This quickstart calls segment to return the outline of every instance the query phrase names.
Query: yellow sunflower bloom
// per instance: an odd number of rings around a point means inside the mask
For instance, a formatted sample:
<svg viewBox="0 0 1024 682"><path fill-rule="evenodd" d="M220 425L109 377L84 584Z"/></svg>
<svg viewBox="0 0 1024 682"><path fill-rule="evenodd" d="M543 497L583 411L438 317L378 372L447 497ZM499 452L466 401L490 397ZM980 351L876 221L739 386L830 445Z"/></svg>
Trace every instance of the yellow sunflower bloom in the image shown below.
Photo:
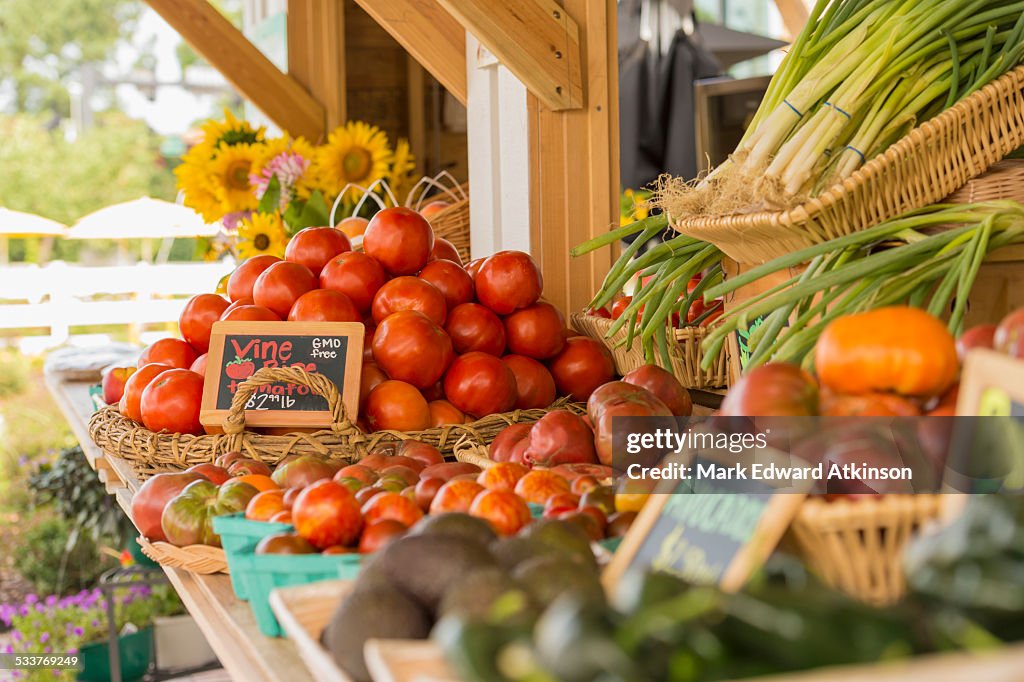
<svg viewBox="0 0 1024 682"><path fill-rule="evenodd" d="M212 150L222 145L231 146L241 144L255 144L263 141L265 133L265 127L253 128L249 122L244 120L240 121L225 107L224 111L225 121L219 121L211 118L200 126L203 133L203 145L209 145Z"/></svg>
<svg viewBox="0 0 1024 682"><path fill-rule="evenodd" d="M209 223L215 222L221 218L224 214L220 201L214 192L214 185L212 177L209 171L209 161L204 150L193 147L182 158L184 162L174 169L177 189L184 193L184 204L203 216L204 220Z"/></svg>
<svg viewBox="0 0 1024 682"><path fill-rule="evenodd" d="M395 197L400 202L405 200L414 183L413 172L416 166L408 141L404 139L399 139L395 148L391 170L388 178L388 182Z"/></svg>
<svg viewBox="0 0 1024 682"><path fill-rule="evenodd" d="M288 238L279 214L275 212L270 214L260 213L255 213L240 222L237 233L238 237L237 247L240 258L247 259L254 256L267 254L279 257L283 257Z"/></svg>
<svg viewBox="0 0 1024 682"><path fill-rule="evenodd" d="M311 168L314 189L320 189L327 197L335 197L349 182L364 187L388 175L393 156L386 134L377 127L361 122L350 122L330 134L327 143L316 149Z"/></svg>
<svg viewBox="0 0 1024 682"><path fill-rule="evenodd" d="M259 203L253 188L250 177L254 163L258 155L256 147L247 143L230 146L222 146L217 149L210 165L214 193L220 201L222 209L225 213L256 209Z"/></svg>

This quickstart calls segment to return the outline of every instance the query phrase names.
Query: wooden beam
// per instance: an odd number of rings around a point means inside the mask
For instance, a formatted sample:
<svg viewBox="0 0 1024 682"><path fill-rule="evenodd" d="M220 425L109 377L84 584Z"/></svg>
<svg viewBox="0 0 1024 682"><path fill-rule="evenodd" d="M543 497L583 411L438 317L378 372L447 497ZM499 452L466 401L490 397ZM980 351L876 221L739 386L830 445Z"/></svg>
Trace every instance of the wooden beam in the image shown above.
<svg viewBox="0 0 1024 682"><path fill-rule="evenodd" d="M346 55L344 3L334 0L289 0L287 21L288 73L301 83L323 107L325 112L325 134L347 121L346 93Z"/></svg>
<svg viewBox="0 0 1024 682"><path fill-rule="evenodd" d="M619 172L617 34L616 26L617 0L565 0L565 11L579 22L581 53L584 57L585 99L583 109L555 111L533 94L528 95L529 123L531 229L531 252L539 259L545 282L545 297L567 312L582 310L600 286L616 255L613 248L605 248L576 259L568 257L569 248L618 226Z"/></svg>
<svg viewBox="0 0 1024 682"><path fill-rule="evenodd" d="M437 0L452 15L510 70L552 111L581 108L584 100L579 28L571 16L554 0Z"/></svg>
<svg viewBox="0 0 1024 682"><path fill-rule="evenodd" d="M809 11L804 0L774 0L785 26L789 39L794 40L803 29L809 18Z"/></svg>
<svg viewBox="0 0 1024 682"><path fill-rule="evenodd" d="M465 29L434 0L356 0L359 5L398 42L451 93L464 105L467 100L467 82L465 48Z"/></svg>
<svg viewBox="0 0 1024 682"><path fill-rule="evenodd" d="M170 24L186 41L227 79L236 89L283 129L296 136L301 135L311 140L318 140L323 133L325 125L325 110L296 79L282 72L251 44L237 28L206 0L145 0L148 4Z"/></svg>

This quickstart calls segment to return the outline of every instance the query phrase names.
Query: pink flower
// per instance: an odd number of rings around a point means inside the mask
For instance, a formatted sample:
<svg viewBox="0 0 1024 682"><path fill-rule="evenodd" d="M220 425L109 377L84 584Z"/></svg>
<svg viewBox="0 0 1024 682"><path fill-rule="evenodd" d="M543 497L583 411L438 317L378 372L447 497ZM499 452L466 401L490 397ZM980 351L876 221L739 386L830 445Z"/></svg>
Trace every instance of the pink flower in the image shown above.
<svg viewBox="0 0 1024 682"><path fill-rule="evenodd" d="M276 176L281 189L280 193L279 210L284 211L295 196L296 186L308 167L310 162L298 153L290 151L285 151L272 158L262 170L259 175L250 175L250 183L254 186L257 198L262 199L267 190L271 178Z"/></svg>

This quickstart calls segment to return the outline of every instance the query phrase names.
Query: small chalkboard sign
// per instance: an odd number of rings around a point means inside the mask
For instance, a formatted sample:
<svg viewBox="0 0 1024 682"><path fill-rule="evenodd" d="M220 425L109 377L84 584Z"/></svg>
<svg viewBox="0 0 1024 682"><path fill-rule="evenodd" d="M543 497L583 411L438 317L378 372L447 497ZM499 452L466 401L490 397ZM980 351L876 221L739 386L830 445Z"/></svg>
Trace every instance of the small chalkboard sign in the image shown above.
<svg viewBox="0 0 1024 682"><path fill-rule="evenodd" d="M1021 453L1021 444L1024 440L1024 361L988 349L976 349L967 354L963 367L951 439L943 481L945 491L978 494L992 493L1017 494L1024 492L1024 457Z"/></svg>
<svg viewBox="0 0 1024 682"><path fill-rule="evenodd" d="M223 423L239 385L263 367L296 367L326 376L337 386L349 420L357 417L364 327L361 323L343 322L259 322L229 321L215 323L212 330L200 420L204 426L217 428ZM326 400L303 385L276 383L261 387L253 394L246 407L246 424L258 427L329 427L332 421Z"/></svg>
<svg viewBox="0 0 1024 682"><path fill-rule="evenodd" d="M716 584L726 592L740 589L755 569L765 561L778 544L806 496L804 492L780 492L767 485L747 486L741 491L727 482L704 481L694 493L693 481L678 481L652 495L625 536L602 577L606 587L611 592L624 573L634 567L671 573L696 584Z"/></svg>
<svg viewBox="0 0 1024 682"><path fill-rule="evenodd" d="M991 350L977 349L971 351L965 359L958 396L956 412L957 416L974 417L1024 417L1024 361Z"/></svg>

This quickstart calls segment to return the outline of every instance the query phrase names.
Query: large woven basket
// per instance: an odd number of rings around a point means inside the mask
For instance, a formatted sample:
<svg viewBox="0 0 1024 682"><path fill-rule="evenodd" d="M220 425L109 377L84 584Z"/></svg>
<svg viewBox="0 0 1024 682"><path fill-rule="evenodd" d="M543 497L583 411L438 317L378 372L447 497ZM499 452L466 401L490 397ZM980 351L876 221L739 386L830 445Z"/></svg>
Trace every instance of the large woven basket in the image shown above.
<svg viewBox="0 0 1024 682"><path fill-rule="evenodd" d="M446 208L429 219L436 237L443 238L453 243L465 263L471 259L470 222L468 184L463 184L458 189L462 197L454 201Z"/></svg>
<svg viewBox="0 0 1024 682"><path fill-rule="evenodd" d="M706 335L706 329L702 327L689 327L680 329L673 329L668 338L668 344L673 373L685 387L696 389L715 389L725 387L729 384L729 361L727 345L723 345L723 349L710 369L705 371L700 368L703 358L702 343ZM582 333L602 342L613 356L617 371L621 376L647 363L638 340L634 340L632 348L626 348L627 331L624 327L611 337L607 336L614 321L583 313L574 313L571 317L573 327Z"/></svg>
<svg viewBox="0 0 1024 682"><path fill-rule="evenodd" d="M906 585L902 565L902 555L908 541L928 523L938 520L943 513L946 495L919 494L915 495L884 495L870 498L826 500L818 497L808 498L791 525L789 538L810 569L816 573L828 584L860 600L879 606L895 603L904 596Z"/></svg>
<svg viewBox="0 0 1024 682"><path fill-rule="evenodd" d="M488 443L504 428L512 423L536 421L549 411L562 406L566 401L562 399L546 409L522 410L489 416L467 424L452 425L415 432L385 431L366 433L348 419L336 385L326 377L297 368L263 368L239 385L223 427L223 434L198 436L163 432L156 433L121 415L114 406L95 412L89 423L90 438L104 451L127 461L141 479L163 471L184 469L196 464L212 462L219 454L239 450L251 458L273 465L289 455L315 454L355 462L381 442L415 439L434 445L447 455L459 439L465 437ZM311 433L294 433L286 435L267 435L245 430L245 405L258 387L279 382L306 386L326 399L334 420L330 428Z"/></svg>
<svg viewBox="0 0 1024 682"><path fill-rule="evenodd" d="M1018 159L1006 159L996 164L980 176L969 181L962 187L945 199L943 203L953 203L968 204L991 201L1004 200L1011 200L1024 203L1024 160Z"/></svg>
<svg viewBox="0 0 1024 682"><path fill-rule="evenodd" d="M988 169L1024 143L1024 67L1019 67L914 130L910 134L864 166L843 182L818 197L792 209L712 217L678 217L672 226L680 232L711 243L740 263L762 263L808 246L862 230L909 211L940 201Z"/></svg>

